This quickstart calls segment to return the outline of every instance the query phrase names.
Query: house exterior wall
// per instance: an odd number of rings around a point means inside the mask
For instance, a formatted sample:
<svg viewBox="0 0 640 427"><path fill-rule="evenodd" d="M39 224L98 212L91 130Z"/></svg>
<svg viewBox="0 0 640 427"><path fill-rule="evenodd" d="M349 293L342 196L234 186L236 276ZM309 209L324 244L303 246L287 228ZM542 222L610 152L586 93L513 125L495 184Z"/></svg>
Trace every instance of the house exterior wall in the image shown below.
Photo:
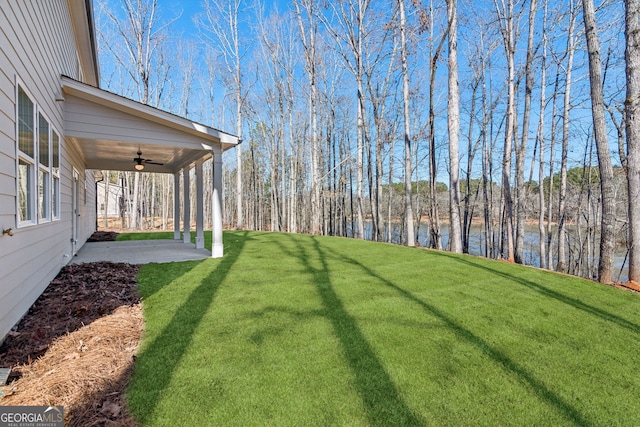
<svg viewBox="0 0 640 427"><path fill-rule="evenodd" d="M13 236L0 235L0 336L1 342L10 329L25 313L59 271L69 260L95 229L95 187L92 174L86 170L81 154L64 136L64 102L55 100L61 91L60 76L64 74L82 81L89 70L82 70L69 5L78 6L81 2L74 0L5 0L0 3L0 229L12 229ZM60 136L60 218L35 224L19 225L17 210L17 145L16 103L18 84L26 91L36 107L47 119L52 127ZM72 194L74 171L78 174L77 201L78 212L72 212ZM77 215L77 244L72 246L73 214Z"/></svg>

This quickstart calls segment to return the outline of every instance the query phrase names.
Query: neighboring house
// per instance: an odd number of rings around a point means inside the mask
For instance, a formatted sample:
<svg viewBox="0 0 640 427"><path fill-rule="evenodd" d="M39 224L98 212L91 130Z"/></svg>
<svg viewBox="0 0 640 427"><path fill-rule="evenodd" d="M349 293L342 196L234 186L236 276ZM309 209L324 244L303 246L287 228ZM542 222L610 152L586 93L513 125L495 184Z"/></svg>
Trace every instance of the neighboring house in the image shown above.
<svg viewBox="0 0 640 427"><path fill-rule="evenodd" d="M63 266L67 264L96 228L96 187L92 169L134 171L137 156L144 171L174 174L176 184L181 179L188 180L189 174L184 172L195 166L197 175L202 176L202 162L213 156L213 256L222 256L221 182L222 152L238 143L237 137L99 89L99 71L95 47L92 0L0 0L0 233L0 341L25 313ZM197 180L197 246L203 247L202 212L202 178ZM180 219L180 194L175 192L175 216ZM163 165L146 164L143 158L149 158ZM174 237L180 239L180 229L174 229ZM182 196L188 201L188 192Z"/></svg>
<svg viewBox="0 0 640 427"><path fill-rule="evenodd" d="M104 181L97 182L97 198L99 223L104 220L105 217L110 218L118 218L122 215L121 202L124 198L123 193L123 186L112 183L107 187Z"/></svg>

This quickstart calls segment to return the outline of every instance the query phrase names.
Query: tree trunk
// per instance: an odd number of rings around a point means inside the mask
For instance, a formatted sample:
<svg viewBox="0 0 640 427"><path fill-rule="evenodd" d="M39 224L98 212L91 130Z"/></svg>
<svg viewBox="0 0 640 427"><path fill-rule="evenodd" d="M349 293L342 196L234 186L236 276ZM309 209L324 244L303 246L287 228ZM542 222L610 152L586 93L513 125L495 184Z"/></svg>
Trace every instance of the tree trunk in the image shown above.
<svg viewBox="0 0 640 427"><path fill-rule="evenodd" d="M244 222L243 211L243 193L242 170L242 147L240 143L235 147L236 153L236 212L237 218L236 225L236 229L241 230L243 227ZM243 126L242 121L242 96L241 91L242 85L241 81L240 64L238 59L236 70L236 114L236 133L240 142L242 139L242 130Z"/></svg>
<svg viewBox="0 0 640 427"><path fill-rule="evenodd" d="M548 1L545 0L542 28L542 33L543 41L541 62L540 75L541 84L539 109L540 113L537 132L537 139L539 146L538 180L539 186L539 213L538 220L539 242L539 264L540 268L547 268L545 247L546 235L544 222L545 214L544 172L545 137L544 132L545 126L544 115L546 104L546 70L547 48L547 38L546 34L547 22L547 11Z"/></svg>
<svg viewBox="0 0 640 427"><path fill-rule="evenodd" d="M471 182L472 168L475 155L479 144L482 140L482 134L474 146L473 141L474 133L473 135L476 104L476 96L479 83L479 76L472 82L471 103L469 115L468 140L468 147L466 173L466 182L465 195L463 203L462 248L462 253L469 253L470 236L473 217L473 210L471 206L471 191L472 193ZM476 195L479 191L479 186L476 193Z"/></svg>
<svg viewBox="0 0 640 427"><path fill-rule="evenodd" d="M409 84L409 79L407 62L406 31L406 21L404 5L404 0L399 0L400 14L401 54L403 81L404 128L404 155L405 189L405 219L407 234L407 246L415 246L415 239L413 219L412 198L412 185L411 181L412 175L410 123Z"/></svg>
<svg viewBox="0 0 640 427"><path fill-rule="evenodd" d="M132 208L130 214L131 221L129 229L136 229L140 227L139 218L139 204L140 200L139 195L140 189L139 191L140 183L140 172L135 172L134 175L133 198L131 205Z"/></svg>
<svg viewBox="0 0 640 427"><path fill-rule="evenodd" d="M526 61L525 68L525 99L523 115L522 133L520 146L516 149L517 165L516 169L517 195L515 254L515 261L523 264L524 238L525 230L527 187L524 181L524 159L526 154L529 132L532 93L534 84L533 63L534 54L533 49L535 22L535 17L537 9L537 0L531 0L529 12L529 26Z"/></svg>
<svg viewBox="0 0 640 427"><path fill-rule="evenodd" d="M515 66L514 62L515 52L515 36L513 10L514 9L513 0L509 0L507 8L502 15L500 20L507 62L508 76L508 99L506 115L506 121L504 150L502 166L502 180L504 203L504 223L506 227L507 259L510 263L515 261L514 246L513 217L513 204L511 192L511 173L512 147L514 135L515 107Z"/></svg>
<svg viewBox="0 0 640 427"><path fill-rule="evenodd" d="M602 203L602 211L598 273L598 280L602 283L609 284L613 282L613 275L615 240L615 192L613 178L613 169L609 150L604 111L603 91L599 40L597 30L593 0L582 0L585 31L589 61L589 70L593 124L597 150L600 174L600 184Z"/></svg>
<svg viewBox="0 0 640 427"><path fill-rule="evenodd" d="M318 115L317 110L318 97L317 92L315 62L316 64L316 30L313 11L309 5L308 13L310 22L308 51L307 56L307 64L310 83L311 111L311 129L312 133L311 150L311 181L312 185L311 216L311 234L320 234L321 221L320 220L320 192L321 186L319 170L319 142L317 118Z"/></svg>
<svg viewBox="0 0 640 427"><path fill-rule="evenodd" d="M627 89L625 105L626 119L627 159L628 211L629 219L629 280L640 284L640 26L639 22L640 16L640 0L625 0L626 10L626 29L625 33L626 43L625 53Z"/></svg>
<svg viewBox="0 0 640 427"><path fill-rule="evenodd" d="M232 77L228 79L229 85L235 96L236 112L236 134L239 140L242 141L243 117L245 96L244 89L242 60L243 52L246 48L240 38L239 20L242 0L226 0L222 1L204 0L202 5L204 9L203 15L197 17L196 22L202 32L203 39L208 45L213 44L222 54L226 67L225 72ZM235 184L236 194L236 228L241 230L244 226L244 219L243 204L245 200L243 196L242 145L238 144L236 148L236 180Z"/></svg>
<svg viewBox="0 0 640 427"><path fill-rule="evenodd" d="M462 242L460 212L459 162L458 154L459 150L459 136L460 124L458 74L457 45L457 0L447 0L447 10L449 24L448 43L449 62L448 85L448 123L449 145L449 160L450 164L449 177L450 185L449 189L450 207L450 219L449 242L450 250L455 253L462 253Z"/></svg>
<svg viewBox="0 0 640 427"><path fill-rule="evenodd" d="M439 212L437 196L437 161L435 145L435 104L434 100L435 86L435 79L439 57L442 50L447 32L445 32L440 39L438 45L430 55L429 84L429 155L430 165L429 169L430 177L429 183L430 201L429 219L430 221L430 246L438 250L442 250L442 238L439 219ZM430 15L431 21L429 26L431 33L431 40L433 40L433 11L432 9Z"/></svg>
<svg viewBox="0 0 640 427"><path fill-rule="evenodd" d="M103 213L104 211L103 224L103 228L106 229L108 228L108 217L109 207L110 185L110 171L102 171L104 177L104 190L105 188L104 197L104 206Z"/></svg>
<svg viewBox="0 0 640 427"><path fill-rule="evenodd" d="M571 96L572 72L575 49L574 31L575 23L575 9L570 1L570 20L567 38L567 50L568 60L566 70L563 115L563 132L562 137L561 170L558 215L559 220L558 227L558 261L556 271L567 273L566 249L567 241L566 220L567 174L567 163L569 139L570 108Z"/></svg>
<svg viewBox="0 0 640 427"><path fill-rule="evenodd" d="M549 154L549 181L547 213L547 243L546 247L548 260L547 259L547 264L550 269L554 266L553 257L553 248L552 244L553 238L552 230L553 216L553 201L554 179L554 171L555 139L557 122L556 120L558 91L560 76L560 65L558 62L556 73L553 93L552 112L551 116L552 120L551 127L550 156Z"/></svg>

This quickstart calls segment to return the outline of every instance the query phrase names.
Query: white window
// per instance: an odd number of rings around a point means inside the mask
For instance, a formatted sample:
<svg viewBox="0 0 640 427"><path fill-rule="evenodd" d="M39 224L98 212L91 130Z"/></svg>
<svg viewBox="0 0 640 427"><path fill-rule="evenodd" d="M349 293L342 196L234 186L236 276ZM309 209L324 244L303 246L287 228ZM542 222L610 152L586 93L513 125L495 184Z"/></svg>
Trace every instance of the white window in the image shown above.
<svg viewBox="0 0 640 427"><path fill-rule="evenodd" d="M38 150L39 154L38 183L38 218L39 222L44 222L51 219L51 194L50 153L51 136L49 123L43 115L39 112L38 131L39 137Z"/></svg>
<svg viewBox="0 0 640 427"><path fill-rule="evenodd" d="M17 218L19 226L41 223L60 218L60 169L59 164L60 138L47 119L23 88L18 83L17 106Z"/></svg>
<svg viewBox="0 0 640 427"><path fill-rule="evenodd" d="M18 136L18 171L17 175L18 185L18 195L17 199L18 207L18 223L22 224L35 223L36 219L34 208L35 204L35 160L36 156L35 131L35 106L22 87L18 86L18 95L17 106L18 124L17 128Z"/></svg>
<svg viewBox="0 0 640 427"><path fill-rule="evenodd" d="M60 139L58 134L52 130L52 147L51 151L52 157L52 200L51 198L52 205L53 219L60 219L60 142L59 144Z"/></svg>

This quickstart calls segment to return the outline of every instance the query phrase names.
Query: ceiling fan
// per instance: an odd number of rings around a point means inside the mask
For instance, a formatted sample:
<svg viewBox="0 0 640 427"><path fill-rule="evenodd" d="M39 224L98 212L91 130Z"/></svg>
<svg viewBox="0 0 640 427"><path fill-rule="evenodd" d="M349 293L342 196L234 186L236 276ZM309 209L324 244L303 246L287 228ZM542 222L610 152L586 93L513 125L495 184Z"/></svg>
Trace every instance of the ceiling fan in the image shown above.
<svg viewBox="0 0 640 427"><path fill-rule="evenodd" d="M135 169L139 171L143 170L145 164L159 165L163 165L163 163L155 162L149 159L145 159L141 158L142 152L139 150L137 153L138 157L133 159L133 160L136 164L135 165Z"/></svg>

